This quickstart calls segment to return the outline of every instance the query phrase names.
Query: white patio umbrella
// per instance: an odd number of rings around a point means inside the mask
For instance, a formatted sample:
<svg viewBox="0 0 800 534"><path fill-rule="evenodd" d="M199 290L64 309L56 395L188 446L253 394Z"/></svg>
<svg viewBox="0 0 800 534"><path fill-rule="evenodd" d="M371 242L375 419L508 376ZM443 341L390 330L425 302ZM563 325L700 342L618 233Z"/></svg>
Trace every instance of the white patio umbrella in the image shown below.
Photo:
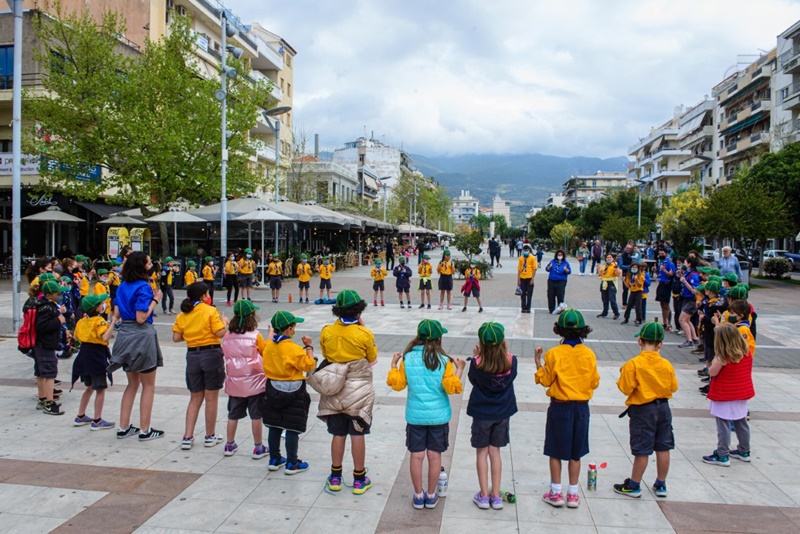
<svg viewBox="0 0 800 534"><path fill-rule="evenodd" d="M146 223L139 219L123 214L118 213L108 218L98 221L97 224L110 225L127 225L146 226Z"/></svg>
<svg viewBox="0 0 800 534"><path fill-rule="evenodd" d="M252 224L256 222L261 222L261 244L262 258L261 283L264 284L264 267L263 263L266 256L264 245L264 226L265 222L274 222L276 223L294 221L292 218L270 210L267 206L261 206L257 207L254 211L235 217L234 220L245 222L248 226L248 248L252 248L251 243L251 234L250 229ZM277 244L277 232L275 238Z"/></svg>
<svg viewBox="0 0 800 534"><path fill-rule="evenodd" d="M176 208L170 208L169 210L153 217L144 220L148 222L160 222L173 223L174 229L174 254L177 255L178 248L177 241L177 225L179 222L184 223L188 222L201 223L205 223L206 220L191 214L187 213Z"/></svg>
<svg viewBox="0 0 800 534"><path fill-rule="evenodd" d="M55 257L55 250L56 246L55 241L55 224L61 222L67 223L74 222L84 222L84 219L65 213L58 206L51 206L44 211L28 216L22 218L22 220L28 220L50 222L51 224L51 255Z"/></svg>

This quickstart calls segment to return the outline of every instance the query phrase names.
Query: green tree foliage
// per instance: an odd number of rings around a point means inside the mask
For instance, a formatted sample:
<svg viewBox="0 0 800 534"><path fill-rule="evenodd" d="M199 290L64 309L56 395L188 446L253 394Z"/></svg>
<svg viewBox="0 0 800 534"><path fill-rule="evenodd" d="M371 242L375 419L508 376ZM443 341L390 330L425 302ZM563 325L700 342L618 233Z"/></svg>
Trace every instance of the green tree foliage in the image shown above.
<svg viewBox="0 0 800 534"><path fill-rule="evenodd" d="M555 247L560 248L563 246L566 252L572 241L577 235L578 230L576 226L569 222L565 221L554 226L551 231L550 236Z"/></svg>
<svg viewBox="0 0 800 534"><path fill-rule="evenodd" d="M556 225L565 221L567 217L566 208L553 206L544 208L528 219L529 228L531 233L531 237L546 238L550 236L553 229Z"/></svg>
<svg viewBox="0 0 800 534"><path fill-rule="evenodd" d="M626 188L617 189L605 196L588 204L581 210L580 217L577 223L583 231L583 235L587 237L602 234L604 238L608 239L601 230L604 223L613 216L625 219L632 218L634 222L629 240L642 235L637 235L638 207L639 196L638 187ZM646 195L641 197L642 207L641 227L646 235L653 229L658 212L658 208L654 200Z"/></svg>
<svg viewBox="0 0 800 534"><path fill-rule="evenodd" d="M125 33L121 15L107 10L98 24L85 9L81 15L64 13L56 4L56 17L39 16L34 27L44 47L33 52L43 71L43 92L25 95L25 114L37 120L26 133L26 151L41 153L50 164L42 169L41 187L81 199L93 199L110 192L115 203L140 207L145 215L163 211L181 198L200 205L219 200L221 180L221 105L213 96L219 85L218 79L204 79L194 56L195 39L185 18L177 17L170 26L169 35L159 42L148 41L142 54L127 48L115 37ZM256 149L247 132L256 125L259 106L270 106L269 84L248 81L249 67L231 57L229 62L240 74L228 83L228 194L234 196L254 192L259 187L259 176L248 160ZM102 180L75 180L75 176L98 164L103 168Z"/></svg>
<svg viewBox="0 0 800 534"><path fill-rule="evenodd" d="M787 206L789 213L789 219L792 223L792 234L800 229L800 143L793 143L785 145L779 152L766 154L741 177L746 184L760 184L773 193L780 193L787 201ZM773 235L769 237L782 237L779 235Z"/></svg>
<svg viewBox="0 0 800 534"><path fill-rule="evenodd" d="M497 236L505 237L504 234L508 233L509 228L509 224L504 215L496 215L491 218L495 225L494 230L494 234Z"/></svg>
<svg viewBox="0 0 800 534"><path fill-rule="evenodd" d="M482 235L487 236L490 226L491 219L483 213L479 213L469 219L470 226L480 231Z"/></svg>
<svg viewBox="0 0 800 534"><path fill-rule="evenodd" d="M685 254L690 250L696 247L703 235L703 230L701 222L703 212L707 200L701 197L700 190L697 186L692 186L685 190L675 193L659 214L657 220L662 226L662 235L672 242L673 247L681 254Z"/></svg>
<svg viewBox="0 0 800 534"><path fill-rule="evenodd" d="M484 240L483 235L480 230L467 227L463 225L458 227L454 233L453 245L467 257L467 260L471 260L473 256L475 256L481 253Z"/></svg>
<svg viewBox="0 0 800 534"><path fill-rule="evenodd" d="M413 204L416 183L417 206L416 219L412 223L434 229L438 229L440 223L442 229L446 228L450 215L451 199L447 194L446 189L433 178L426 178L416 175L404 173L399 179L390 193L387 203L387 221L396 224L408 222L410 208ZM382 205L383 199L381 196L381 217L382 219ZM410 217L414 218L413 209Z"/></svg>
<svg viewBox="0 0 800 534"><path fill-rule="evenodd" d="M644 238L649 234L648 229L643 226L637 227L637 218L632 216L624 217L616 214L612 214L604 221L599 230L599 233L604 240L620 244L625 243L629 240L636 240Z"/></svg>

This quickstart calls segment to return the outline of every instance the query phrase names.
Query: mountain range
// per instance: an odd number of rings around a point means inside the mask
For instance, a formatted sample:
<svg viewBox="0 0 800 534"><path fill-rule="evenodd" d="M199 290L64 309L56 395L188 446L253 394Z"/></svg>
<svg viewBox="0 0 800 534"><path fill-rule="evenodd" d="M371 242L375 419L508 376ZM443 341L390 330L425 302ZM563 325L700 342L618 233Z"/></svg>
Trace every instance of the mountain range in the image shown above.
<svg viewBox="0 0 800 534"><path fill-rule="evenodd" d="M496 155L490 154L434 157L412 154L415 167L426 176L433 177L446 188L451 197L458 197L462 190L469 190L471 195L479 199L482 206L491 206L492 200L498 193L504 200L511 202L513 224L523 223L522 216L535 206L542 206L550 193L561 191L563 182L571 176L577 174L593 174L598 171L609 171L626 172L629 160L623 156L605 159L588 157L562 157L533 153L517 155Z"/></svg>

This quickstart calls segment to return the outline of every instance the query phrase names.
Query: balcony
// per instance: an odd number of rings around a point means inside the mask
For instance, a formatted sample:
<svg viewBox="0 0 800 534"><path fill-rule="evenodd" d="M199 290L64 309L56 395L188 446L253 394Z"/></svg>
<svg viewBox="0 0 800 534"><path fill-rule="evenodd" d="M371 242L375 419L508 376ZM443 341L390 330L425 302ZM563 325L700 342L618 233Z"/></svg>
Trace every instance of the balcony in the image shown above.
<svg viewBox="0 0 800 534"><path fill-rule="evenodd" d="M691 152L687 150L684 150L672 147L662 147L659 151L652 155L652 160L654 163L663 158L673 156L686 156L691 155Z"/></svg>
<svg viewBox="0 0 800 534"><path fill-rule="evenodd" d="M707 151L701 154L694 154L690 157L680 162L678 166L679 170L686 170L690 171L697 168L701 168L706 165L712 163L708 161L697 156L701 155L708 158L712 157L711 151Z"/></svg>
<svg viewBox="0 0 800 534"><path fill-rule="evenodd" d="M634 156L642 148L650 144L661 136L677 136L680 129L667 127L653 130L644 138L637 143L629 147L628 154Z"/></svg>
<svg viewBox="0 0 800 534"><path fill-rule="evenodd" d="M680 140L680 149L687 149L692 146L698 141L713 137L714 131L714 127L710 125L709 126L705 126L697 130L696 132L689 135Z"/></svg>
<svg viewBox="0 0 800 534"><path fill-rule="evenodd" d="M256 36L252 36L255 38L257 53L256 57L251 60L251 64L255 69L266 70L283 70L284 66L283 57L268 44L263 40Z"/></svg>
<svg viewBox="0 0 800 534"><path fill-rule="evenodd" d="M267 160L272 162L276 162L276 152L275 147L262 143L258 143L256 153L259 159Z"/></svg>
<svg viewBox="0 0 800 534"><path fill-rule="evenodd" d="M796 44L792 46L792 48L780 56L780 67L785 74L790 74L800 70L800 45Z"/></svg>
<svg viewBox="0 0 800 534"><path fill-rule="evenodd" d="M656 181L661 179L673 177L687 177L687 178L691 176L691 172L682 170L659 169L648 178L652 181Z"/></svg>
<svg viewBox="0 0 800 534"><path fill-rule="evenodd" d="M793 83L785 88L783 88L787 90L787 94L784 98L781 104L784 110L792 110L800 108L800 80Z"/></svg>

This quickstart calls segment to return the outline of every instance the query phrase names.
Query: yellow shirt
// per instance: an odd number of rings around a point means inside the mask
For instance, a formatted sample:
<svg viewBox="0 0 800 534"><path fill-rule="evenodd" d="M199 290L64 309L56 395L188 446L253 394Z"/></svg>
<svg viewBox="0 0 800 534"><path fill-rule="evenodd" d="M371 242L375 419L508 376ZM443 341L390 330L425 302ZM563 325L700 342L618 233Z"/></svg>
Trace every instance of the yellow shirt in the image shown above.
<svg viewBox="0 0 800 534"><path fill-rule="evenodd" d="M270 262L267 268L267 272L268 276L280 276L283 274L283 270L282 265L278 262Z"/></svg>
<svg viewBox="0 0 800 534"><path fill-rule="evenodd" d="M197 272L192 270L189 270L185 272L184 277L185 285L187 286L197 282L198 278Z"/></svg>
<svg viewBox="0 0 800 534"><path fill-rule="evenodd" d="M344 325L339 318L335 323L322 328L320 335L320 344L323 357L330 362L339 363L345 363L365 358L370 362L375 361L378 355L373 333L367 328L358 324L350 325Z"/></svg>
<svg viewBox="0 0 800 534"><path fill-rule="evenodd" d="M745 340L748 345L751 357L754 357L756 353L756 342L749 327L738 322L735 326L736 326L738 330Z"/></svg>
<svg viewBox="0 0 800 534"><path fill-rule="evenodd" d="M624 285L630 289L630 292L639 292L643 291L644 284L645 280L645 274L642 270L633 277L633 282L631 282L631 274L626 275L624 278Z"/></svg>
<svg viewBox="0 0 800 534"><path fill-rule="evenodd" d="M309 282L311 275L313 271L311 266L307 263L302 263L297 266L297 270L296 270L299 282Z"/></svg>
<svg viewBox="0 0 800 534"><path fill-rule="evenodd" d="M148 283L154 293L157 291L157 283L159 278L159 274L157 272L153 272L149 278Z"/></svg>
<svg viewBox="0 0 800 534"><path fill-rule="evenodd" d="M90 288L90 283L87 273L81 273L81 278L80 287L79 291L81 296L84 297L88 295Z"/></svg>
<svg viewBox="0 0 800 534"><path fill-rule="evenodd" d="M444 276L448 276L453 274L453 265L451 261L441 261L437 266L437 273Z"/></svg>
<svg viewBox="0 0 800 534"><path fill-rule="evenodd" d="M533 278L538 267L537 261L535 257L531 254L527 258L523 256L519 258L518 263L518 274L519 278L528 279Z"/></svg>
<svg viewBox="0 0 800 534"><path fill-rule="evenodd" d="M478 280L481 280L481 273L479 269L475 268L467 268L465 272L465 278L468 279L472 277L473 277Z"/></svg>
<svg viewBox="0 0 800 534"><path fill-rule="evenodd" d="M375 266L377 267L373 267L370 274L375 282L384 281L387 275L387 271L383 266L379 267Z"/></svg>
<svg viewBox="0 0 800 534"><path fill-rule="evenodd" d="M210 345L220 345L221 339L215 334L220 330L224 330L226 327L220 317L216 308L201 302L195 306L193 310L187 314L182 312L176 318L172 331L177 332L182 334L188 348L200 347Z"/></svg>
<svg viewBox="0 0 800 534"><path fill-rule="evenodd" d="M305 380L304 372L308 372L314 370L316 366L315 360L307 354L303 347L295 343L289 338L276 343L270 339L262 352L265 376L271 380L284 381Z"/></svg>
<svg viewBox="0 0 800 534"><path fill-rule="evenodd" d="M618 278L619 274L617 263L613 263L609 265L604 265L598 269L598 273L600 278L607 281L614 281Z"/></svg>
<svg viewBox="0 0 800 534"><path fill-rule="evenodd" d="M546 392L547 396L561 401L587 401L591 399L594 391L599 385L600 380L594 352L582 343L576 344L574 348L565 342L547 351L544 355L543 366L535 372L535 382L548 388Z"/></svg>
<svg viewBox="0 0 800 534"><path fill-rule="evenodd" d="M227 260L224 265L224 274L227 275L233 275L238 273L238 264L234 261Z"/></svg>
<svg viewBox="0 0 800 534"><path fill-rule="evenodd" d="M421 263L418 268L418 273L421 278L431 277L433 267L429 264Z"/></svg>
<svg viewBox="0 0 800 534"><path fill-rule="evenodd" d="M109 287L117 287L120 285L121 281L119 275L114 271L110 271L109 274L108 283Z"/></svg>
<svg viewBox="0 0 800 534"><path fill-rule="evenodd" d="M320 265L319 268L320 278L324 280L330 279L332 274L335 270L335 267L333 263L326 265Z"/></svg>
<svg viewBox="0 0 800 534"><path fill-rule="evenodd" d="M93 286L92 293L99 295L105 294L109 294L109 289L106 283L99 281ZM111 306L111 301L110 296L106 301L107 309L110 310Z"/></svg>
<svg viewBox="0 0 800 534"><path fill-rule="evenodd" d="M101 337L108 329L110 325L103 317L99 316L91 317L85 316L78 321L75 327L74 334L75 339L82 343L89 343L108 346L108 342Z"/></svg>
<svg viewBox="0 0 800 534"><path fill-rule="evenodd" d="M251 259L242 259L238 261L239 272L246 275L253 274L255 267L255 262Z"/></svg>
<svg viewBox="0 0 800 534"><path fill-rule="evenodd" d="M447 361L442 379L442 387L448 395L460 394L463 390L463 386L460 380L455 374L455 368L451 361ZM400 367L390 369L386 382L395 391L402 391L408 384L403 361L401 359Z"/></svg>
<svg viewBox="0 0 800 534"><path fill-rule="evenodd" d="M216 269L217 268L207 265L202 268L202 273L204 281L214 281L215 277Z"/></svg>
<svg viewBox="0 0 800 534"><path fill-rule="evenodd" d="M628 397L625 404L629 406L646 404L657 399L669 399L678 388L678 383L673 366L656 351L644 351L623 365L620 370L620 377L617 383L619 390Z"/></svg>

